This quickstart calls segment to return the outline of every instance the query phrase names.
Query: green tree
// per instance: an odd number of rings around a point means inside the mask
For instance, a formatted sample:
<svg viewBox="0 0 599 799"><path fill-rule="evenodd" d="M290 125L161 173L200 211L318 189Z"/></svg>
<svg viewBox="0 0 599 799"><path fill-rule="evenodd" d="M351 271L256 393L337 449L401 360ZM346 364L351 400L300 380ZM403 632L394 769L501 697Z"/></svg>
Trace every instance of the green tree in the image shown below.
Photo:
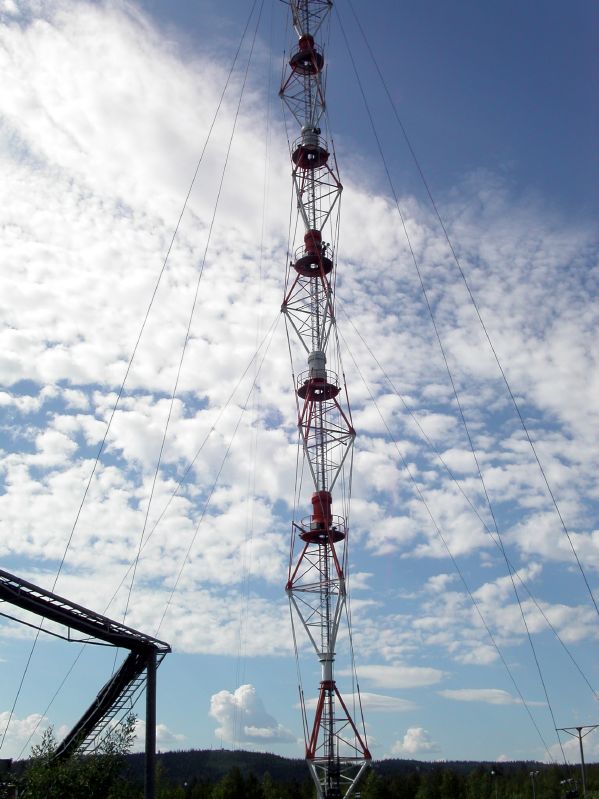
<svg viewBox="0 0 599 799"><path fill-rule="evenodd" d="M239 768L235 766L215 785L212 791L212 799L239 799L244 796L245 788L245 782Z"/></svg>
<svg viewBox="0 0 599 799"><path fill-rule="evenodd" d="M125 756L129 751L133 741L135 720L134 716L129 716L124 723L114 728L102 741L93 756L76 754L64 759L56 758L57 743L52 726L44 732L41 743L32 748L32 758L24 776L24 786L23 795L31 799L119 799L133 799L140 795L121 776L125 761Z"/></svg>
<svg viewBox="0 0 599 799"><path fill-rule="evenodd" d="M419 770L415 769L403 775L398 775L392 780L391 787L391 796L395 799L414 799L420 784L420 774Z"/></svg>
<svg viewBox="0 0 599 799"><path fill-rule="evenodd" d="M250 771L245 781L245 799L265 799L263 788L260 782L254 774Z"/></svg>
<svg viewBox="0 0 599 799"><path fill-rule="evenodd" d="M279 799L281 795L280 787L274 782L269 772L265 772L262 781L262 788L264 799Z"/></svg>
<svg viewBox="0 0 599 799"><path fill-rule="evenodd" d="M464 789L464 794L466 799L482 799L488 795L487 774L486 769L480 766L479 766L469 772L465 780Z"/></svg>
<svg viewBox="0 0 599 799"><path fill-rule="evenodd" d="M363 799L389 799L390 795L385 781L381 775L371 769L364 780L361 787L361 795Z"/></svg>
<svg viewBox="0 0 599 799"><path fill-rule="evenodd" d="M417 791L415 795L415 799L439 799L440 795L439 787L440 779L438 770L434 770L429 772L424 772L421 776L420 782Z"/></svg>
<svg viewBox="0 0 599 799"><path fill-rule="evenodd" d="M194 776L187 786L185 795L185 799L211 799L212 795L212 785L207 779L200 779Z"/></svg>
<svg viewBox="0 0 599 799"><path fill-rule="evenodd" d="M446 768L442 770L439 787L439 792L441 799L461 799L463 794L462 785L462 780L458 776L454 770Z"/></svg>

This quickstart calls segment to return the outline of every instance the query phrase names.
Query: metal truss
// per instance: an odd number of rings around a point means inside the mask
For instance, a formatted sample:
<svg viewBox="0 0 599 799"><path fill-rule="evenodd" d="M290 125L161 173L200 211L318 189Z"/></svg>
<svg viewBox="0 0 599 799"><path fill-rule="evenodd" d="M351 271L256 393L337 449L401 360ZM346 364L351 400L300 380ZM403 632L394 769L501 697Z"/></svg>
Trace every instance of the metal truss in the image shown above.
<svg viewBox="0 0 599 799"><path fill-rule="evenodd" d="M288 329L308 363L293 387L298 400L298 427L303 449L303 465L312 480L311 515L292 525L292 542L286 590L289 599L293 630L298 619L321 665L321 677L311 731L305 723L306 757L319 799L353 796L363 773L371 758L364 733L360 733L334 678L335 649L344 620L347 599L345 573L348 531L345 518L332 513L333 491L351 466L355 435L345 387L327 365L331 349L334 363L338 362L334 293L335 257L331 244L335 239L342 186L338 176L336 160L320 128L326 113L323 48L314 38L322 29L332 7L331 0L288 0L299 43L289 58L289 68L279 91L284 104L299 127L299 136L291 146L292 182L303 239L293 251L282 307Z"/></svg>
<svg viewBox="0 0 599 799"><path fill-rule="evenodd" d="M127 649L129 654L120 667L102 688L88 709L61 742L55 756L59 758L66 758L77 752L90 752L95 748L114 719L131 709L142 690L146 686L146 772L145 799L154 799L155 774L156 684L156 668L171 649L168 644L100 614L3 570L0 570L0 602L6 602L72 630L116 647Z"/></svg>

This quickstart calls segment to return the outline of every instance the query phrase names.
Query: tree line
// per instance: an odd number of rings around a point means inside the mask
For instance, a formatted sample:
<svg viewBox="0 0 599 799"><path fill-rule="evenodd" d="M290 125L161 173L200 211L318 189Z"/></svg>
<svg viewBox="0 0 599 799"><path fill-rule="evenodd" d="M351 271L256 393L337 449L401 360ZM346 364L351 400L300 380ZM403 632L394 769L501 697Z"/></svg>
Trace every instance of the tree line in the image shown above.
<svg viewBox="0 0 599 799"><path fill-rule="evenodd" d="M385 760L377 763L368 771L356 795L363 799L575 799L582 796L579 769L574 767L521 762L497 764L469 762L429 763L400 760ZM0 799L17 795L24 799L143 799L143 755L128 755L133 741L135 719L131 717L106 737L94 755L78 755L62 760L55 757L57 743L51 728L46 731L41 743L33 749L31 759L20 764L8 777L0 778ZM158 756L156 779L156 799L314 799L314 786L308 776L304 762L256 752L192 751L186 752L169 752ZM586 773L587 799L599 799L599 765L590 764Z"/></svg>

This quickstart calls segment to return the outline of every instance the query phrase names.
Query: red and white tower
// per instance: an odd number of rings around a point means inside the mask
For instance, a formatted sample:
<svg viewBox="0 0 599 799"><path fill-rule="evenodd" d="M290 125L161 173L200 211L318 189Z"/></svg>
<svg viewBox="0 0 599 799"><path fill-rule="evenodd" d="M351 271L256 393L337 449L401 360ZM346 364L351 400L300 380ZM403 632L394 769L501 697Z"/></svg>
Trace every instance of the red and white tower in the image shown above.
<svg viewBox="0 0 599 799"><path fill-rule="evenodd" d="M295 340L301 354L301 372L295 380L300 438L303 450L302 474L311 484L311 514L293 522L289 570L286 590L290 600L292 623L299 621L321 664L321 679L312 726L308 725L303 698L306 757L320 799L352 796L370 757L364 732L360 733L349 709L355 704L355 691L350 702L342 697L334 677L335 646L344 634L349 641L349 617L346 604L347 516L333 515L333 490L347 503L349 499L355 433L340 362L334 306L336 256L330 243L336 240L341 187L335 160L322 130L326 123L323 73L325 62L323 46L316 43L333 6L331 0L285 0L290 7L293 25L299 41L289 60L280 95L300 134L291 146L292 178L298 213L297 238L288 272L282 309L285 316L290 342ZM295 357L291 346L292 370Z"/></svg>

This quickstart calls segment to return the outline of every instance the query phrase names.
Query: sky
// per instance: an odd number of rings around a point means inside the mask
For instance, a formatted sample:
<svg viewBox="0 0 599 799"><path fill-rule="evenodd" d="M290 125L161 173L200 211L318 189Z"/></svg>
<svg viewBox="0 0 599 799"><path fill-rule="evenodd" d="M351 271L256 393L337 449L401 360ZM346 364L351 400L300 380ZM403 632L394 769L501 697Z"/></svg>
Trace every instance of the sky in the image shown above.
<svg viewBox="0 0 599 799"><path fill-rule="evenodd" d="M0 0L1 319L0 376L0 567L119 620L171 643L173 651L159 668L158 745L161 750L218 747L255 749L300 758L304 750L285 585L295 482L296 418L286 338L281 316L291 193L290 164L278 89L289 32L285 3L265 1L245 82L248 37L220 107L219 101L252 4L239 2L53 2ZM597 614L586 584L599 598L597 284L598 68L593 39L599 13L590 2L365 2L339 0L331 17L326 101L343 187L337 281L337 319L356 437L350 533L350 592L357 667L373 758L564 760L554 728L597 723ZM114 669L114 652L41 635L15 702L34 636L30 628L0 616L0 732L3 758L25 755L47 725L67 731ZM303 645L300 656L306 696L318 691L318 663ZM408 147L356 22L353 6L410 142ZM453 257L419 173L423 172L457 258ZM351 687L341 642L337 678L346 693ZM599 734L585 737L586 760L599 760ZM577 742L562 736L565 758L577 762ZM173 237L200 156L194 187Z"/></svg>

